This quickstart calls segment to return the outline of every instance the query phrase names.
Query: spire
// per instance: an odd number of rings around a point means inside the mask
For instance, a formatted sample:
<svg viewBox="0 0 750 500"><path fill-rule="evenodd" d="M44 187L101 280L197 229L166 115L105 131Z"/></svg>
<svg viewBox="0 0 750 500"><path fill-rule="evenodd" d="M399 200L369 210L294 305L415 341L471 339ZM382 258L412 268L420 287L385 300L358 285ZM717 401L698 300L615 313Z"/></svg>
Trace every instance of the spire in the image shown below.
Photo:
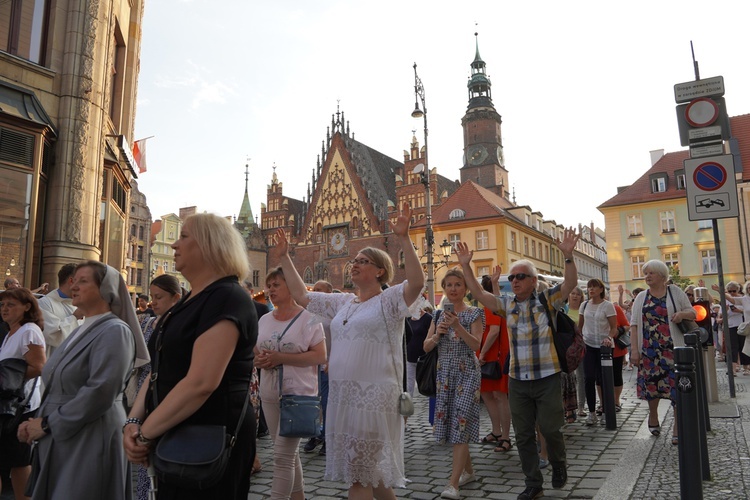
<svg viewBox="0 0 750 500"><path fill-rule="evenodd" d="M476 47L475 58L471 65L471 75L467 84L469 96L469 102L468 109L479 107L492 107L491 92L491 83L489 78L486 74L486 64L481 58L478 46L478 32L475 32L476 42Z"/></svg>
<svg viewBox="0 0 750 500"><path fill-rule="evenodd" d="M246 162L245 169L245 190L242 205L239 214L237 218L237 222L242 224L253 225L254 219L249 201L248 188L249 166ZM249 163L250 158L248 158Z"/></svg>

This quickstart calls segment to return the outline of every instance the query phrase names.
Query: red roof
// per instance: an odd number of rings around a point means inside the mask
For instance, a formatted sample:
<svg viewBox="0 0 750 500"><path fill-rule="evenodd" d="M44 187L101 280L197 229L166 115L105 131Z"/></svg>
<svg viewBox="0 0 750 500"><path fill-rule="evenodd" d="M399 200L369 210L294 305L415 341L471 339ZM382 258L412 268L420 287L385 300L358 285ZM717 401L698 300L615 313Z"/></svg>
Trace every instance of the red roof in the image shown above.
<svg viewBox="0 0 750 500"><path fill-rule="evenodd" d="M645 202L665 200L685 197L685 191L676 189L675 171L683 169L683 161L689 158L688 150L668 153L661 157L654 165L632 184L613 197L601 204L598 209ZM739 162L742 166L742 180L750 180L750 113L730 118L731 137L730 142L731 152L735 154L735 165ZM650 179L652 175L658 173L666 173L668 178L667 190L663 192L652 192ZM743 158L749 159L744 163Z"/></svg>
<svg viewBox="0 0 750 500"><path fill-rule="evenodd" d="M433 225L455 221L449 218L450 213L456 209L465 211L465 216L459 220L474 220L500 216L505 217L509 215L502 209L514 207L509 201L492 192L470 180L463 183L455 192L439 205L432 210L432 221ZM425 217L413 225L417 227L423 226L427 223Z"/></svg>

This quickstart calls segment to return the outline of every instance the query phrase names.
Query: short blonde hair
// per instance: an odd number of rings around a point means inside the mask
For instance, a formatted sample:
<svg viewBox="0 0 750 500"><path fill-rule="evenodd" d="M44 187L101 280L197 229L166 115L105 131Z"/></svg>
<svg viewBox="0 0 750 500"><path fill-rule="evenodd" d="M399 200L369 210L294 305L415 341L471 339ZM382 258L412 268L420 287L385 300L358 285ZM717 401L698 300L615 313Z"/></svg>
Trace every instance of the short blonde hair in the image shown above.
<svg viewBox="0 0 750 500"><path fill-rule="evenodd" d="M460 268L451 268L446 272L441 281L441 286L444 290L447 278L452 277L456 277L462 280L466 287L466 280L465 276L463 272Z"/></svg>
<svg viewBox="0 0 750 500"><path fill-rule="evenodd" d="M644 272L648 271L652 271L657 273L662 276L665 280L669 279L669 269L667 265L663 262L657 259L653 259L645 263L642 268Z"/></svg>
<svg viewBox="0 0 750 500"><path fill-rule="evenodd" d="M385 251L372 247L366 247L358 252L368 257L373 264L384 270L384 274L378 277L378 281L381 283L389 283L392 279L394 275L394 266L391 258Z"/></svg>
<svg viewBox="0 0 750 500"><path fill-rule="evenodd" d="M214 214L206 213L190 215L184 222L184 226L189 226L190 231L196 242L207 265L223 276L235 276L240 280L247 276L250 270L246 250L246 245L241 235L227 219Z"/></svg>

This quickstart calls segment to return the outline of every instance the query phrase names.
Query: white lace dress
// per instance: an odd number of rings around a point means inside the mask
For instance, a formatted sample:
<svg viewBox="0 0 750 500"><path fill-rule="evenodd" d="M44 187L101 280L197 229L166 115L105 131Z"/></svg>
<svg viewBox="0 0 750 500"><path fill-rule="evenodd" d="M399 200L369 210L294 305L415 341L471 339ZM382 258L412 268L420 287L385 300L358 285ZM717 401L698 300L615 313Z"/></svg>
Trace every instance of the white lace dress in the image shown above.
<svg viewBox="0 0 750 500"><path fill-rule="evenodd" d="M381 481L387 487L405 487L403 451L403 419L398 412L398 398L402 391L404 319L411 313L403 299L403 283L389 288L360 304L354 294L333 294L310 292L308 310L321 317L331 319L331 351L329 357L329 392L326 416L326 480L340 481L350 485L357 483L376 486Z"/></svg>

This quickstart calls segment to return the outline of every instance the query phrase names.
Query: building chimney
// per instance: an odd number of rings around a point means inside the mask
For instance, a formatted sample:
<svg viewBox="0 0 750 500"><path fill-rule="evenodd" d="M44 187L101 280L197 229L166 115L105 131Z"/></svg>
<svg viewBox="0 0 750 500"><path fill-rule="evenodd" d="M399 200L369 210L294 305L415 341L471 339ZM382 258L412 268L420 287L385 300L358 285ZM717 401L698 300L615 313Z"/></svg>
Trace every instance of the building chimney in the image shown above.
<svg viewBox="0 0 750 500"><path fill-rule="evenodd" d="M657 149L659 150L654 150L650 151L651 163L652 167L660 158L664 156L664 149Z"/></svg>

